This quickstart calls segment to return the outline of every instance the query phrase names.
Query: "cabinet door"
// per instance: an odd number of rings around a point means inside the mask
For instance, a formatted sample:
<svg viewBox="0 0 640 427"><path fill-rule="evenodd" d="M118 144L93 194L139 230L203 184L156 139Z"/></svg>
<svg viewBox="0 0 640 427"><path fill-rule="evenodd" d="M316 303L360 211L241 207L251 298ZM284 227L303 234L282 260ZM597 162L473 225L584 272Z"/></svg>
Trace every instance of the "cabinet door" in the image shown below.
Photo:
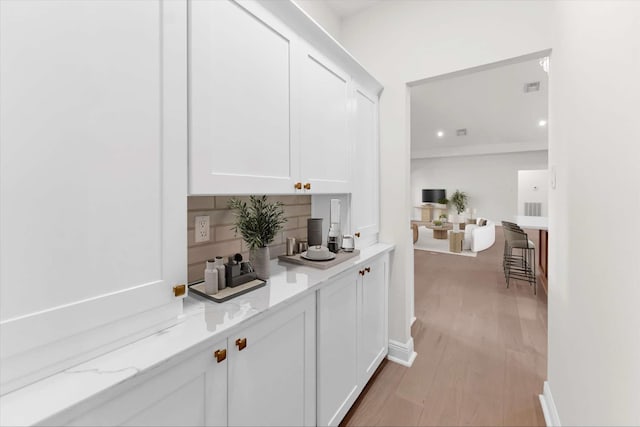
<svg viewBox="0 0 640 427"><path fill-rule="evenodd" d="M257 323L231 336L228 343L229 349L228 420L230 426L298 426L315 424L316 374L315 353L315 295L311 295L291 306L261 320Z"/></svg>
<svg viewBox="0 0 640 427"><path fill-rule="evenodd" d="M362 377L360 383L364 387L388 352L387 327L388 323L387 316L387 273L387 255L382 258L378 258L373 262L366 265L367 270L361 281L361 324L359 362L360 373Z"/></svg>
<svg viewBox="0 0 640 427"><path fill-rule="evenodd" d="M352 215L354 232L361 233L357 243L358 247L365 247L377 240L379 217L379 186L378 133L377 119L378 115L378 106L377 97L370 96L359 90L355 90L355 104L356 108L355 119L355 159L353 163L353 170Z"/></svg>
<svg viewBox="0 0 640 427"><path fill-rule="evenodd" d="M3 393L156 331L175 321L183 304L172 293L172 286L186 282L186 130L186 3L173 1L23 1L0 1L0 236L0 332L1 380Z"/></svg>
<svg viewBox="0 0 640 427"><path fill-rule="evenodd" d="M140 426L223 426L227 424L227 359L217 362L214 351L226 349L226 341L211 346L194 356L176 362L159 372L149 372L145 378L138 379L136 385L126 391L118 390L109 390L111 396L91 410L69 421L68 425L85 426L107 425Z"/></svg>
<svg viewBox="0 0 640 427"><path fill-rule="evenodd" d="M319 426L338 425L356 399L359 392L359 378L357 365L358 337L358 316L357 303L358 277L354 271L349 271L324 288L318 291L318 417L317 423Z"/></svg>
<svg viewBox="0 0 640 427"><path fill-rule="evenodd" d="M302 96L301 105L302 109L300 135L300 148L301 152L300 173L303 182L311 185L311 193L346 193L350 191L350 169L352 150L352 144L349 135L348 87L349 77L336 67L316 53L309 52L302 57L300 66L303 71L301 92Z"/></svg>
<svg viewBox="0 0 640 427"><path fill-rule="evenodd" d="M254 3L238 3L227 0L214 1L190 1L189 26L189 188L190 194L224 194L285 193L294 191L293 177L298 175L293 169L297 164L297 142L291 128L293 113L291 87L297 77L290 72L292 34L278 21Z"/></svg>

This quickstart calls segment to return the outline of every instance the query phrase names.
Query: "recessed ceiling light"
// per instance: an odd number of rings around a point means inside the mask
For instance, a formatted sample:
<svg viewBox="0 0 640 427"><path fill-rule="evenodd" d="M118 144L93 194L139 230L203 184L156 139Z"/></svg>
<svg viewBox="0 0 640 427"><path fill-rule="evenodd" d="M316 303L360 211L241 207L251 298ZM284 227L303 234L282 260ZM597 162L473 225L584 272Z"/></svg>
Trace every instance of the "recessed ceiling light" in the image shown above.
<svg viewBox="0 0 640 427"><path fill-rule="evenodd" d="M546 126L547 122L546 120L540 120L538 123L539 126L542 127Z"/></svg>
<svg viewBox="0 0 640 427"><path fill-rule="evenodd" d="M444 132L442 131L437 131L437 136L438 138L442 138L444 136Z"/></svg>

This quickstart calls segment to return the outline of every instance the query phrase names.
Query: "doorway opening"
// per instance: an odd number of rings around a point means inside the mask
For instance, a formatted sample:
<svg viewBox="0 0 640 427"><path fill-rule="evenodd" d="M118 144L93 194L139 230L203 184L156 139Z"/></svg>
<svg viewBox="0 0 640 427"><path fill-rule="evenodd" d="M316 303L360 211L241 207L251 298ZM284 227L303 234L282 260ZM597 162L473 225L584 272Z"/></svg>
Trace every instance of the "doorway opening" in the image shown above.
<svg viewBox="0 0 640 427"><path fill-rule="evenodd" d="M414 235L414 321L412 332L416 352L429 355L431 363L424 368L431 397L441 396L442 411L434 411L434 424L460 423L459 413L475 413L475 424L511 424L544 425L544 417L537 398L546 379L547 349L547 321L546 282L539 275L546 272L546 190L549 180L542 176L548 168L548 136L547 127L549 50L410 83L411 172L412 224ZM505 246L503 221L520 225L532 254L527 265L538 278L534 283L514 279L505 255L513 256L512 245ZM447 408L453 401L457 412L454 418L447 418ZM428 197L438 193L438 201Z"/></svg>

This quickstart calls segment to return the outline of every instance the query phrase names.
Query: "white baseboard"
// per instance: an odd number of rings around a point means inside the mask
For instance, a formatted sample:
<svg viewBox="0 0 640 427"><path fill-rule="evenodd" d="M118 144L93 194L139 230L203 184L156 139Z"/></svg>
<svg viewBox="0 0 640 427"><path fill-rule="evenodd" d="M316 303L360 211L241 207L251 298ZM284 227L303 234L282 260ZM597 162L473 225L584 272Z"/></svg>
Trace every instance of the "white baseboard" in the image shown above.
<svg viewBox="0 0 640 427"><path fill-rule="evenodd" d="M539 395L539 397L546 424L549 427L561 427L561 424L557 410L550 388L549 383L545 380L543 390L543 394Z"/></svg>
<svg viewBox="0 0 640 427"><path fill-rule="evenodd" d="M407 367L411 367L417 355L413 347L413 338L409 338L408 343L401 343L393 340L389 340L389 352L387 356L387 359L393 362Z"/></svg>

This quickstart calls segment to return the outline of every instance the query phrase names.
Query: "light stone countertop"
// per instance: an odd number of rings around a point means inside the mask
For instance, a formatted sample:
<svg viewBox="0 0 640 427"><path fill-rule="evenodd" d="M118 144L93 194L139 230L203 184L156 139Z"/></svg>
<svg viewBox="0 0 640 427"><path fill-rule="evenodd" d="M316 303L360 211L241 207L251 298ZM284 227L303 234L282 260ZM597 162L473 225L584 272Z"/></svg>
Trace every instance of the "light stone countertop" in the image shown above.
<svg viewBox="0 0 640 427"><path fill-rule="evenodd" d="M540 230L548 230L548 217L524 216L515 216L515 222L522 228Z"/></svg>
<svg viewBox="0 0 640 427"><path fill-rule="evenodd" d="M393 250L393 245L379 243L362 250L358 256L326 270L284 263L273 260L271 264L271 276L266 286L250 292L223 303L216 303L194 295L185 298L183 313L179 318L177 324L138 341L56 374L0 397L0 426L10 426L59 423L68 417L67 412L72 409L81 410L83 403L117 385L124 384L149 369L159 367L184 352L198 351L202 347L215 343L216 339L224 339L238 329L243 328L250 319L257 319L298 300L317 290L338 274L363 263L374 257Z"/></svg>

